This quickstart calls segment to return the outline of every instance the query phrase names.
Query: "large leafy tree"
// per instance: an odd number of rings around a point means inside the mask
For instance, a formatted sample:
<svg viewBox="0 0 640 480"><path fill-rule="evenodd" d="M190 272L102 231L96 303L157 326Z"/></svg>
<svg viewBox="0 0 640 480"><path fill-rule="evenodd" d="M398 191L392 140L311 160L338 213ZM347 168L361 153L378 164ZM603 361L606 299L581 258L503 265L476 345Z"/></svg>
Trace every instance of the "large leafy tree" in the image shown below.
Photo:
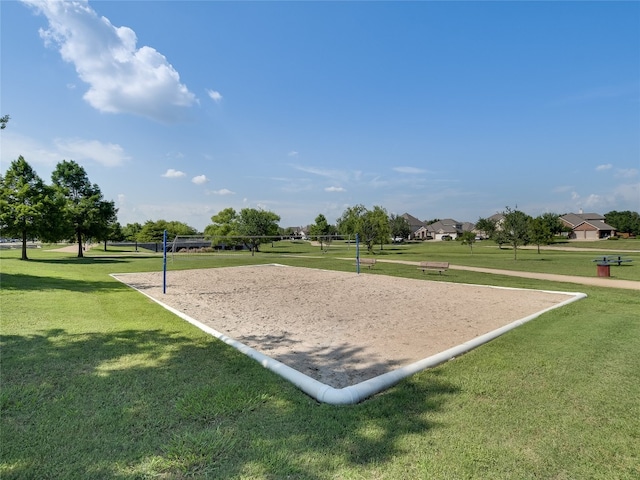
<svg viewBox="0 0 640 480"><path fill-rule="evenodd" d="M611 211L605 214L605 219L606 223L616 228L616 232L635 235L640 235L640 215L638 212L630 211Z"/></svg>
<svg viewBox="0 0 640 480"><path fill-rule="evenodd" d="M543 214L539 217L541 220L547 227L553 236L560 235L562 232L571 231L571 229L565 226L563 222L560 219L560 215L548 212Z"/></svg>
<svg viewBox="0 0 640 480"><path fill-rule="evenodd" d="M503 212L504 218L499 234L504 242L512 247L514 252L514 260L517 260L517 249L521 246L529 243L529 224L531 217L519 210L506 207L506 211Z"/></svg>
<svg viewBox="0 0 640 480"><path fill-rule="evenodd" d="M178 235L194 235L198 233L196 229L182 222L161 220L154 221L148 220L137 233L137 240L143 242L162 242L164 237L164 232L166 229L168 241L170 241Z"/></svg>
<svg viewBox="0 0 640 480"><path fill-rule="evenodd" d="M230 207L225 209L224 209L211 217L211 221L212 223L206 226L204 232L207 236L212 238L214 242L224 239L225 244L231 247L242 244L238 237L239 236L238 227L238 214L236 210Z"/></svg>
<svg viewBox="0 0 640 480"><path fill-rule="evenodd" d="M204 233L209 236L216 237L229 237L238 235L237 228L238 214L234 208L229 207L219 212L211 217L211 224L206 226Z"/></svg>
<svg viewBox="0 0 640 480"><path fill-rule="evenodd" d="M320 244L321 251L324 247L324 244L330 245L332 240L332 235L336 234L336 228L328 222L324 214L320 214L315 218L315 223L310 226L310 230L309 232L313 239L315 237Z"/></svg>
<svg viewBox="0 0 640 480"><path fill-rule="evenodd" d="M113 202L104 201L101 191L97 184L91 184L83 167L73 161L64 160L58 163L52 175L53 185L65 201L64 227L68 238L75 238L78 244L78 257L83 257L83 241L92 237L101 238L112 223L117 211Z"/></svg>
<svg viewBox="0 0 640 480"><path fill-rule="evenodd" d="M243 244L250 249L253 256L259 249L259 245L270 241L266 236L278 236L280 231L278 224L280 220L280 216L272 212L260 209L247 208L243 209L238 213L234 208L226 208L217 214L211 217L212 224L208 225L205 229L205 235L225 238L226 242L231 245L236 244Z"/></svg>
<svg viewBox="0 0 640 480"><path fill-rule="evenodd" d="M361 233L359 231L362 221L362 217L367 210L365 206L361 204L346 208L342 215L337 221L337 227L338 233L344 236L353 236L357 233Z"/></svg>
<svg viewBox="0 0 640 480"><path fill-rule="evenodd" d="M369 250L372 250L373 243L377 243L380 244L380 249L383 250L383 245L389 241L391 234L391 229L389 223L389 217L387 212L382 206L374 206L373 210L366 212L363 218L363 225L367 231L367 245Z"/></svg>
<svg viewBox="0 0 640 480"><path fill-rule="evenodd" d="M404 239L408 238L411 233L411 227L408 221L405 217L395 214L391 214L389 217L389 225L391 232L392 238L399 238Z"/></svg>
<svg viewBox="0 0 640 480"><path fill-rule="evenodd" d="M543 216L539 216L530 220L529 229L529 240L537 246L537 253L540 254L540 245L547 245L552 243L554 238L554 234L550 225Z"/></svg>
<svg viewBox="0 0 640 480"><path fill-rule="evenodd" d="M379 243L382 245L390 236L389 218L385 209L379 206L374 206L373 210L369 210L361 204L346 208L342 216L338 219L337 224L338 232L343 235L351 235L358 234L361 241L367 245L367 249L371 251L374 243Z"/></svg>
<svg viewBox="0 0 640 480"><path fill-rule="evenodd" d="M139 241L138 235L143 228L140 223L134 222L136 223L126 224L122 229L122 233L124 240L131 242Z"/></svg>
<svg viewBox="0 0 640 480"><path fill-rule="evenodd" d="M489 239L495 239L497 228L497 223L494 219L486 218L479 218L475 226L476 231L481 232Z"/></svg>
<svg viewBox="0 0 640 480"><path fill-rule="evenodd" d="M270 236L277 236L279 232L278 222L280 221L280 216L272 212L260 209L245 208L240 211L237 220L237 230L246 246L251 249L252 255L259 250L259 244L270 242L271 240L263 237Z"/></svg>
<svg viewBox="0 0 640 480"><path fill-rule="evenodd" d="M0 229L4 237L21 237L22 245L21 260L28 260L27 251L27 239L36 237L40 238L49 236L50 232L47 231L48 221L55 213L55 203L52 189L48 187L24 158L20 155L17 160L13 161L4 176L0 176Z"/></svg>

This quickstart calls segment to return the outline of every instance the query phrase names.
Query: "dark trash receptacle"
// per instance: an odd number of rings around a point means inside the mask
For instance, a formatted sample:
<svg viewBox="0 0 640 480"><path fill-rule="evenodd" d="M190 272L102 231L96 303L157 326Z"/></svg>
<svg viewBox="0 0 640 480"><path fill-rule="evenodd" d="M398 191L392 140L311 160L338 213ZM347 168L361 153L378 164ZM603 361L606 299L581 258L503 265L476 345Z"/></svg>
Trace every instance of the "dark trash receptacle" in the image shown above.
<svg viewBox="0 0 640 480"><path fill-rule="evenodd" d="M606 263L598 263L597 268L597 276L600 277L610 277L610 264Z"/></svg>

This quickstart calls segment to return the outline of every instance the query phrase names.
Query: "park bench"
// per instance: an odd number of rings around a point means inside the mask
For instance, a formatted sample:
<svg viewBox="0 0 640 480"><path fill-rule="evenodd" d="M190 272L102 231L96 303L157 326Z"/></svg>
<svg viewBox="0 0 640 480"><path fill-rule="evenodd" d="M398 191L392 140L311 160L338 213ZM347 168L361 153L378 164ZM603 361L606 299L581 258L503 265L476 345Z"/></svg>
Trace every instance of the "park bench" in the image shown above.
<svg viewBox="0 0 640 480"><path fill-rule="evenodd" d="M621 255L606 255L595 258L593 261L598 263L600 265L617 265L619 266L623 264L621 263L632 262L634 259L624 257Z"/></svg>
<svg viewBox="0 0 640 480"><path fill-rule="evenodd" d="M359 260L357 260L356 265L358 265L358 261L360 266L365 266L369 269L370 269L374 266L376 262L376 258L359 258Z"/></svg>
<svg viewBox="0 0 640 480"><path fill-rule="evenodd" d="M428 270L436 270L441 274L449 268L449 262L442 262L427 261L423 262L420 262L418 269L424 273Z"/></svg>

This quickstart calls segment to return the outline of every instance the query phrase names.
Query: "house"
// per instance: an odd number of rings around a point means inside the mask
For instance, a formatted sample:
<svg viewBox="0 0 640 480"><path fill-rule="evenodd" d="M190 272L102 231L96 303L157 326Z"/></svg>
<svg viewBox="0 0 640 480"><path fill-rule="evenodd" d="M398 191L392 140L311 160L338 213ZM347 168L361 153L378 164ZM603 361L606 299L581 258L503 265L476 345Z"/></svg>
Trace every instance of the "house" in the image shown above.
<svg viewBox="0 0 640 480"><path fill-rule="evenodd" d="M415 217L407 213L400 216L406 219L411 229L411 234L409 235L409 239L426 239L426 229L425 231L426 224Z"/></svg>
<svg viewBox="0 0 640 480"><path fill-rule="evenodd" d="M474 231L475 225L469 222L459 222L453 219L444 219L434 222L426 227L428 236L437 240L448 240L455 239L465 231Z"/></svg>
<svg viewBox="0 0 640 480"><path fill-rule="evenodd" d="M605 223L605 217L596 213L571 213L561 216L560 219L567 227L571 228L571 232L568 233L568 238L582 240L596 240L608 238L616 234L615 228Z"/></svg>
<svg viewBox="0 0 640 480"><path fill-rule="evenodd" d="M497 213L487 218L489 219L488 220L492 221L495 223L497 230L501 229L502 225L503 224L505 219L505 215L501 213Z"/></svg>
<svg viewBox="0 0 640 480"><path fill-rule="evenodd" d="M495 231L499 231L502 230L505 218L504 214L500 213L495 213L497 214L492 215L485 220L492 222L495 226ZM494 232L481 230L482 229L476 229L474 225L473 231L479 239L486 239L491 237Z"/></svg>

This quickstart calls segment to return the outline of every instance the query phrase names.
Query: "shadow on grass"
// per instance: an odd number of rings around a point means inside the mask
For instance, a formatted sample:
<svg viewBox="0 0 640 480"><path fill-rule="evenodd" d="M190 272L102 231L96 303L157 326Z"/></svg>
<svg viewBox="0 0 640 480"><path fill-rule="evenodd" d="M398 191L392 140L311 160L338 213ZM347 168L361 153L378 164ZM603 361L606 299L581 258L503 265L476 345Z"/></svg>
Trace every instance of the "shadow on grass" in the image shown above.
<svg viewBox="0 0 640 480"><path fill-rule="evenodd" d="M47 259L43 258L31 259L28 261L35 264L40 263L58 265L91 265L110 264L127 263L131 260L140 257L124 255L115 255L111 256L107 256L93 257L89 256L81 257L62 257Z"/></svg>
<svg viewBox="0 0 640 480"><path fill-rule="evenodd" d="M88 292L109 291L118 289L123 290L128 288L119 282L113 281L94 281L80 280L47 276L39 276L23 274L7 273L0 274L0 280L3 290L8 291L33 291L56 290L62 290L78 292Z"/></svg>
<svg viewBox="0 0 640 480"><path fill-rule="evenodd" d="M426 434L439 424L428 420L428 413L440 410L457 390L434 372L422 380L409 379L390 390L358 405L345 407L321 405L232 348L205 336L186 337L182 334L159 330L130 330L107 333L71 334L59 328L36 334L2 336L2 391L0 398L2 416L0 468L1 478L129 478L164 477L228 478L241 477L321 479L334 472L355 472L364 465L378 464L401 453L401 438L415 433Z"/></svg>

